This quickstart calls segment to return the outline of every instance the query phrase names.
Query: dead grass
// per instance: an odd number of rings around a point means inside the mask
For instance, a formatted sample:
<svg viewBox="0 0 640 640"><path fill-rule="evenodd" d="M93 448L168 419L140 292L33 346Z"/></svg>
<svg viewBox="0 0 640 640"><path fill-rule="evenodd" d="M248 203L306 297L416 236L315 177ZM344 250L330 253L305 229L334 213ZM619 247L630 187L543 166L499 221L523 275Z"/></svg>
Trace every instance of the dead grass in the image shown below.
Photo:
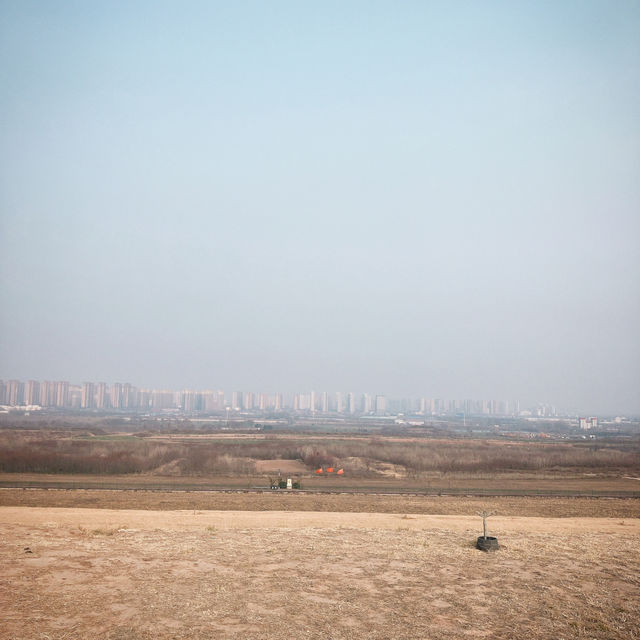
<svg viewBox="0 0 640 640"><path fill-rule="evenodd" d="M640 444L637 440L538 442L524 442L520 440L377 437L319 437L299 433L294 437L220 438L213 434L199 439L167 436L161 439L144 438L123 433L97 436L84 432L75 435L69 431L0 429L0 471L19 473L125 474L146 473L205 476L252 474L258 461L293 461L300 473L312 473L319 466L343 467L352 477L420 477L429 473L486 473L499 474L513 472L612 472L634 475L640 473L638 458Z"/></svg>
<svg viewBox="0 0 640 640"><path fill-rule="evenodd" d="M640 499L636 498L495 497L407 496L336 494L293 494L285 492L235 493L132 491L28 489L0 489L0 506L58 507L120 509L178 510L182 509L246 511L305 511L463 515L473 514L489 505L491 509L505 516L640 518Z"/></svg>
<svg viewBox="0 0 640 640"><path fill-rule="evenodd" d="M512 472L500 474L479 473L475 474L460 473L452 474L430 473L419 479L407 477L381 477L360 479L349 476L315 476L302 478L293 474L294 479L301 480L303 489L314 491L360 491L368 493L381 492L410 492L440 494L452 491L468 493L497 492L507 491L524 494L535 492L569 492L577 494L608 495L623 497L640 497L640 486L635 478L612 473L594 474L542 473ZM274 479L277 470L263 475L235 476L224 475L210 476L158 476L151 474L109 475L10 473L0 473L0 486L9 486L60 489L69 488L98 489L119 489L188 490L230 489L245 490L255 487L269 487L269 478Z"/></svg>
<svg viewBox="0 0 640 640"><path fill-rule="evenodd" d="M399 529L344 526L248 527L210 530L118 529L110 535L88 535L55 522L55 517L45 510L39 526L1 525L3 544L0 548L0 609L4 613L0 639L30 640L75 638L146 639L232 638L274 640L310 637L328 639L432 639L488 638L499 640L526 637L532 640L565 639L631 640L640 637L640 558L637 527L617 533L582 533L573 528L563 533L561 521L550 530L545 523L533 519L530 527L501 534L502 551L488 555L473 549L474 532L441 525L411 530L412 519L398 516ZM24 554L27 545L34 553Z"/></svg>

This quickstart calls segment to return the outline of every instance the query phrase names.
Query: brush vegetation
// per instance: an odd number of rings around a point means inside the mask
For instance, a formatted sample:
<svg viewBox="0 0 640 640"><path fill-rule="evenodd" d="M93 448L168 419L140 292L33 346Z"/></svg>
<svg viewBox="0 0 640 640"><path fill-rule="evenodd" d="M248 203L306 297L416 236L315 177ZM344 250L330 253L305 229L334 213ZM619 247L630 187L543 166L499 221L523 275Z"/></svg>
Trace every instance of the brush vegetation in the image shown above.
<svg viewBox="0 0 640 640"><path fill-rule="evenodd" d="M542 443L532 442L510 442L474 439L446 440L442 439L360 438L319 438L310 436L224 439L173 440L128 436L103 437L68 432L0 431L0 472L12 473L83 474L111 475L155 473L161 475L189 476L254 475L256 460L299 460L312 473L316 468L329 466L342 467L353 477L377 477L385 466L400 469L408 476L417 477L434 472L441 473L583 472L640 474L639 441Z"/></svg>

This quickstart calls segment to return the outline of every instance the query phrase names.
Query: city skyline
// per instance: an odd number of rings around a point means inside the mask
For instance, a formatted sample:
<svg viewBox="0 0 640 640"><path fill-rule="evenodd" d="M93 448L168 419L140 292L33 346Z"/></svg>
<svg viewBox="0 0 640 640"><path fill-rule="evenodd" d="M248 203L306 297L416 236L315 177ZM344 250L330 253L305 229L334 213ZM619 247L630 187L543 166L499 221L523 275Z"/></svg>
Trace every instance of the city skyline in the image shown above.
<svg viewBox="0 0 640 640"><path fill-rule="evenodd" d="M62 409L79 409L157 411L178 409L186 413L209 412L287 412L317 414L368 415L386 416L401 413L414 413L418 415L460 415L527 416L554 417L558 415L584 415L595 413L574 408L569 409L540 401L529 405L517 399L444 398L425 395L411 396L395 396L379 392L310 390L285 392L271 392L244 390L226 390L210 388L157 388L138 386L125 382L86 381L81 383L56 380L0 380L0 405L14 408L35 407ZM605 415L623 414L625 412L613 412Z"/></svg>
<svg viewBox="0 0 640 640"><path fill-rule="evenodd" d="M282 399L279 406L294 409L295 405L294 396L314 394L316 407L323 407L323 394L327 393L337 395L338 399L332 399L332 405L342 404L345 408L349 406L349 395L357 396L359 405L364 394L372 397L383 396L388 399L414 401L418 402L422 399L434 400L445 403L456 402L459 408L463 402L471 403L496 402L516 403L521 408L535 412L539 408L544 408L545 416L550 408L557 409L567 415L594 415L609 416L616 415L639 416L640 410L612 405L599 406L595 403L575 404L557 397L538 397L531 393L520 396L508 396L499 394L449 393L441 393L437 387L428 393L424 390L415 390L417 385L413 385L411 390L388 390L383 387L368 388L363 385L341 387L334 385L312 389L309 384L302 387L292 385L278 389L273 386L217 384L197 384L193 385L177 384L135 384L128 382L105 382L106 377L97 378L92 381L78 382L79 378L70 378L63 381L54 377L36 379L31 377L18 378L7 376L0 378L0 385L4 385L4 392L0 386L0 399L6 391L8 382L17 381L22 384L24 398L28 396L30 383L36 383L42 386L49 398L63 397L68 391L69 386L81 389L85 382L91 386L91 394L95 395L99 392L104 396L108 389L115 386L129 393L131 389L137 390L163 392L178 394L186 391L224 394L227 399L225 404L234 407L233 394L250 394L257 408L260 403L260 397L280 395ZM49 400L49 406L55 406L55 400ZM64 390L59 389L60 384L68 385ZM486 411L474 411L479 414Z"/></svg>
<svg viewBox="0 0 640 640"><path fill-rule="evenodd" d="M155 388L223 384L230 389L372 389L391 396L502 397L581 408L590 413L640 413L640 80L640 4L635 0L538 2L372 2L322 3L192 0L179 3L151 0L76 3L0 2L0 177L0 376L6 379L140 380Z"/></svg>

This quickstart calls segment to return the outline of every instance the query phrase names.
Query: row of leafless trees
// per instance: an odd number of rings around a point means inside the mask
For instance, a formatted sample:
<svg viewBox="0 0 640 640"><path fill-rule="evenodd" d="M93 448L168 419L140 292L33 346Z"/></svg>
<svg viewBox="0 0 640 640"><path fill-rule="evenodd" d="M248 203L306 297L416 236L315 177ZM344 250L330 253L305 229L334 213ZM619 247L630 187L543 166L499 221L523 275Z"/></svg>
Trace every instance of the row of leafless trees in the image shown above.
<svg viewBox="0 0 640 640"><path fill-rule="evenodd" d="M250 440L195 442L172 442L133 437L118 439L55 437L37 437L33 432L24 438L15 432L8 435L5 431L0 437L0 472L119 474L155 472L185 475L248 474L255 472L254 460L283 458L302 461L311 470L321 466L341 466L358 475L375 475L376 463L387 463L401 466L414 476L429 472L450 473L497 473L513 471L534 471L623 470L636 473L640 472L640 458L636 447L603 446L595 443L505 443L476 440L440 440L408 441L380 438L355 440L333 439L317 439L302 436L296 439L275 437L265 440Z"/></svg>
<svg viewBox="0 0 640 640"><path fill-rule="evenodd" d="M0 448L0 472L66 473L79 474L126 474L156 472L178 475L193 475L250 474L255 471L255 463L245 458L236 458L211 446L191 444L158 444L136 440L125 442L98 442L61 441L55 446L51 446L51 441L32 442L27 445Z"/></svg>

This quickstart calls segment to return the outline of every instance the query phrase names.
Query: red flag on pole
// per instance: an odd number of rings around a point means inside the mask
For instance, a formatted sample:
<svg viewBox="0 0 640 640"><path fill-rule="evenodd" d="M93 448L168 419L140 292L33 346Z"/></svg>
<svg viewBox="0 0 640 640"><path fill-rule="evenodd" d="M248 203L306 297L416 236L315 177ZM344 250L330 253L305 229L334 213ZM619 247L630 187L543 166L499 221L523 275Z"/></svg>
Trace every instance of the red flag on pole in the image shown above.
<svg viewBox="0 0 640 640"><path fill-rule="evenodd" d="M342 469L341 469L337 471L337 475L342 475L344 474L344 470Z"/></svg>
<svg viewBox="0 0 640 640"><path fill-rule="evenodd" d="M316 471L316 474L321 474L323 473L323 469L322 468L318 468Z"/></svg>
<svg viewBox="0 0 640 640"><path fill-rule="evenodd" d="M328 473L332 473L334 472L334 468L333 467L329 467L327 470Z"/></svg>

